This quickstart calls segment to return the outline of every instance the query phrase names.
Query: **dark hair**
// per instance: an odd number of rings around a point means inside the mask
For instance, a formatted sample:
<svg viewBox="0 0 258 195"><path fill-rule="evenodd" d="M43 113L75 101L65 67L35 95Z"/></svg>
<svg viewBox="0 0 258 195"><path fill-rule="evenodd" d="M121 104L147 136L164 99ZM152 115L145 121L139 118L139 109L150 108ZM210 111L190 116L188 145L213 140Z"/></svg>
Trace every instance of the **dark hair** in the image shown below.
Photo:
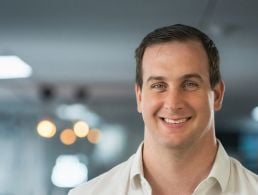
<svg viewBox="0 0 258 195"><path fill-rule="evenodd" d="M144 53L147 47L156 44L169 42L174 41L182 41L195 40L201 42L207 54L209 63L209 70L210 84L213 89L217 83L221 80L221 77L219 65L219 54L217 49L213 41L205 34L199 30L193 27L185 25L179 24L174 24L176 25L167 26L159 28L148 34L144 38L138 47L135 51L136 65L136 82L141 88L143 83L142 74L142 61Z"/></svg>

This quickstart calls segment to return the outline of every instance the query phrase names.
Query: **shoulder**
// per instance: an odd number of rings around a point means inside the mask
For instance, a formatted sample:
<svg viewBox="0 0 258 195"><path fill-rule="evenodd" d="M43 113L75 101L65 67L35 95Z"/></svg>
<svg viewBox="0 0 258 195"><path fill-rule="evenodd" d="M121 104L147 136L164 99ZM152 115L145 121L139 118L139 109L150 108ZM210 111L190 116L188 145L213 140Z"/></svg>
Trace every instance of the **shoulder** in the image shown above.
<svg viewBox="0 0 258 195"><path fill-rule="evenodd" d="M239 161L231 157L230 158L230 159L232 171L234 171L237 175L249 178L253 178L254 180L258 181L258 175L244 167Z"/></svg>
<svg viewBox="0 0 258 195"><path fill-rule="evenodd" d="M238 186L244 188L254 189L256 193L257 191L258 193L258 175L244 167L239 161L233 158L230 158L231 168L230 173L231 171L231 176L230 180Z"/></svg>
<svg viewBox="0 0 258 195"><path fill-rule="evenodd" d="M87 193L87 195L96 194L112 194L113 191L117 191L118 186L122 187L127 184L130 174L131 166L134 155L133 155L126 161L114 167L108 171L91 180L80 185L73 189L69 192L69 195L83 195Z"/></svg>

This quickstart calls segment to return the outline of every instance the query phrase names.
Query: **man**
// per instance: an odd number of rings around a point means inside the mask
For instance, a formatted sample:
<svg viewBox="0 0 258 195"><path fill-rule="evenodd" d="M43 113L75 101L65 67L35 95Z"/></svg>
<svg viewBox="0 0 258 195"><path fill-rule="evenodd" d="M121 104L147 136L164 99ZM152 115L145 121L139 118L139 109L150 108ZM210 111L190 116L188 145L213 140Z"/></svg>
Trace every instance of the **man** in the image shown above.
<svg viewBox="0 0 258 195"><path fill-rule="evenodd" d="M142 115L145 126L144 133L144 140L136 153L127 161L117 166L106 173L72 190L69 195L189 195L209 195L230 194L253 195L258 194L258 176L244 168L238 161L228 156L220 142L216 139L215 132L214 112L221 109L224 92L224 84L221 78L219 67L219 54L212 40L206 35L193 27L182 25L172 25L155 30L146 36L136 50L136 81L135 88L138 110Z"/></svg>

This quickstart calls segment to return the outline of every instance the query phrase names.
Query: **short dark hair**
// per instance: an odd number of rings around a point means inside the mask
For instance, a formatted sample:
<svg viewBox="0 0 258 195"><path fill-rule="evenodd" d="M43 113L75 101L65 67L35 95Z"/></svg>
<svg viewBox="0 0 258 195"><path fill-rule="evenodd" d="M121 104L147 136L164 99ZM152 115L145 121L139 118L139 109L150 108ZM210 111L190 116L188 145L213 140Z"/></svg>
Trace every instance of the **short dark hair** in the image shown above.
<svg viewBox="0 0 258 195"><path fill-rule="evenodd" d="M217 49L214 43L206 34L195 28L190 26L179 24L174 25L166 26L155 30L146 35L138 47L135 51L136 65L136 84L142 87L143 82L142 75L142 61L144 53L147 47L156 44L165 43L173 41L182 41L182 42L190 40L195 40L201 42L207 54L209 63L209 70L210 84L213 89L217 83L221 80L221 75L219 65L219 54Z"/></svg>

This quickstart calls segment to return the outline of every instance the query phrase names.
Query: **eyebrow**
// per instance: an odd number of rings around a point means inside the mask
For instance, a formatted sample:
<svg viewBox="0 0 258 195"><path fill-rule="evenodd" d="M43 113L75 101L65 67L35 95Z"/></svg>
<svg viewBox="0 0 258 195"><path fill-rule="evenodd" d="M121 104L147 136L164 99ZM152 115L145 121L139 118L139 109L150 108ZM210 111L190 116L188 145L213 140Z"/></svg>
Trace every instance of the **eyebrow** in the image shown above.
<svg viewBox="0 0 258 195"><path fill-rule="evenodd" d="M204 81L202 77L198 74L196 73L192 73L194 74L187 74L182 76L182 79L188 79L192 78L197 79L202 82Z"/></svg>
<svg viewBox="0 0 258 195"><path fill-rule="evenodd" d="M147 82L154 81L152 80L159 81L167 80L165 77L161 76L150 76L147 80Z"/></svg>
<svg viewBox="0 0 258 195"><path fill-rule="evenodd" d="M182 80L188 79L192 78L197 79L202 82L204 81L203 79L199 74L195 73L190 73L192 74L186 74L179 78ZM166 81L167 79L166 77L160 76L150 76L147 80L147 82L154 81L152 80L157 81Z"/></svg>

